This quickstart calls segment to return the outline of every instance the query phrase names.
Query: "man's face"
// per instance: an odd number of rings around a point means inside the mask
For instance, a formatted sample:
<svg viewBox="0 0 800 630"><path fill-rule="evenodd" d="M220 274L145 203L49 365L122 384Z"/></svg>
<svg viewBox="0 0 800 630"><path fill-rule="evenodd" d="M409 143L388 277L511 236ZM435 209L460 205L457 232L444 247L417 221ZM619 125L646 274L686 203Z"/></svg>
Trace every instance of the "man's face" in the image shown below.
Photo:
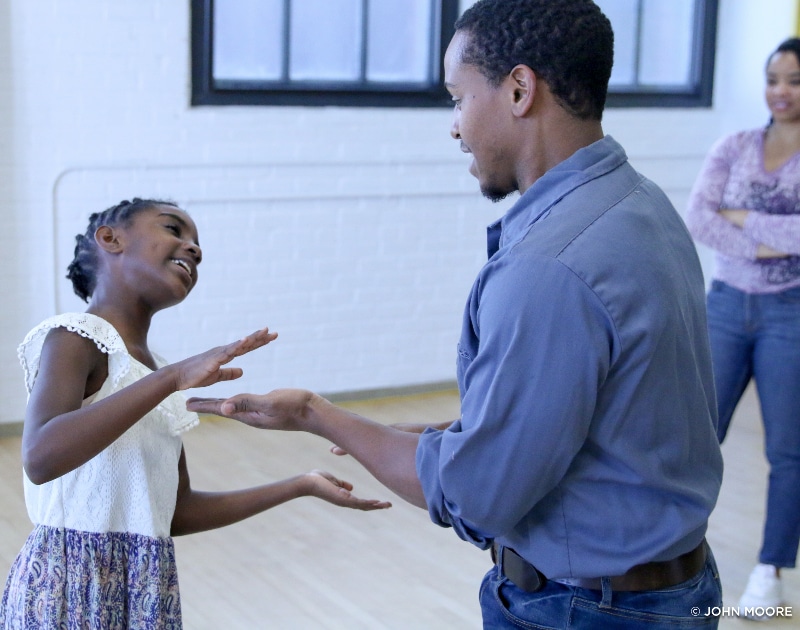
<svg viewBox="0 0 800 630"><path fill-rule="evenodd" d="M519 189L514 166L512 138L509 133L510 105L511 101L504 83L497 87L492 86L476 67L461 63L461 50L468 35L458 30L453 38L446 52L444 61L445 85L452 96L455 104L453 125L451 129L452 137L460 141L462 151L472 154L473 160L469 170L478 180L482 194L493 201L498 201Z"/></svg>

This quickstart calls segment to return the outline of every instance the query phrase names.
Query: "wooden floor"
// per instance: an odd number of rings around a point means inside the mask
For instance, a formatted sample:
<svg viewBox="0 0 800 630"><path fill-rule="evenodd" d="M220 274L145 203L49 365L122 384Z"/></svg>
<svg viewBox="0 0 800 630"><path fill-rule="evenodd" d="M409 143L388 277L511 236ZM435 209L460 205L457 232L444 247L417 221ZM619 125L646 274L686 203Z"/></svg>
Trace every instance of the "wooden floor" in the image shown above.
<svg viewBox="0 0 800 630"><path fill-rule="evenodd" d="M384 512L362 513L336 508L313 499L301 499L225 529L176 539L185 624L187 630L246 630L267 628L278 630L478 630L481 626L477 595L478 585L490 562L487 554L459 540L452 532L432 525L425 512L403 503L366 474L353 460L331 455L324 440L304 434L259 432L228 420L208 420L186 436L185 443L193 486L199 489L228 489L267 482L314 468L324 468L354 483L360 495L393 500L394 507ZM751 391L740 406L724 448L726 472L720 501L712 519L708 536L720 569L727 605L735 605L757 556L762 522L766 474L757 404ZM0 573L4 576L30 529L24 506L20 478L19 438L0 439ZM383 422L445 420L458 416L458 399L453 392L346 404L354 411ZM770 622L767 627L781 628L800 627L800 575L795 571L784 571L786 602L795 607L795 618ZM719 627L728 630L757 628L753 623L724 617Z"/></svg>

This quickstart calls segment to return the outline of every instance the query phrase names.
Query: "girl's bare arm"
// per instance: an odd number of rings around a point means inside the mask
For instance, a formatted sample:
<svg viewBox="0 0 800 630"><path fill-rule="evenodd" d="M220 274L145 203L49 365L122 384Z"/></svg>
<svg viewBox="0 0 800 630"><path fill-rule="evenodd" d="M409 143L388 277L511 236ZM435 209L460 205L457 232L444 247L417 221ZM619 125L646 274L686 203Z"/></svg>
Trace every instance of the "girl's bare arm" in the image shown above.
<svg viewBox="0 0 800 630"><path fill-rule="evenodd" d="M268 343L276 336L265 329L234 343L218 347L180 362L160 368L122 390L85 407L81 407L84 397L98 390L107 374L107 358L92 341L62 328L51 330L44 343L37 376L29 398L23 432L23 464L30 480L40 485L75 469L102 451L169 395L181 389L207 385L241 376L241 369L221 367L234 358Z"/></svg>
<svg viewBox="0 0 800 630"><path fill-rule="evenodd" d="M175 513L173 518L171 532L173 536L190 534L226 526L240 521L291 500L305 496L314 496L338 506L368 511L391 507L391 503L375 500L361 499L351 494L352 485L325 472L316 470L272 483L240 490L219 492L203 492L192 489L187 466L185 451L182 451L179 463L179 486Z"/></svg>
<svg viewBox="0 0 800 630"><path fill-rule="evenodd" d="M107 356L100 351L92 341L59 327L49 332L43 347L38 373L29 398L24 425L22 448L23 464L29 479L38 484L52 480L78 467L102 451L175 389L174 381L158 370L116 394L85 407L81 407L89 383L97 383L89 388L96 391L107 373Z"/></svg>

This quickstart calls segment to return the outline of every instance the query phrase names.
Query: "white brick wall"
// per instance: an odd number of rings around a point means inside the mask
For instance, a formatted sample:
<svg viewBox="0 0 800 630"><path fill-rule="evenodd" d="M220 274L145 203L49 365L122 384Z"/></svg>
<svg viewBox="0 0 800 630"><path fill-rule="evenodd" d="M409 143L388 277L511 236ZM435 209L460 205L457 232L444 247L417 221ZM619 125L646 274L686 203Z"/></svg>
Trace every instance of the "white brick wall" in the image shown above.
<svg viewBox="0 0 800 630"><path fill-rule="evenodd" d="M56 212L56 267L63 270L71 259L75 234L84 228L86 203L101 208L133 188L147 196L176 198L197 221L204 255L198 287L181 306L157 316L153 343L167 356L181 357L268 324L281 335L275 345L239 363L246 366L248 387L305 386L327 392L413 385L453 378L453 351L463 301L485 250L479 198L459 162L370 163L150 168L89 169L72 170L58 181L54 196ZM82 309L68 282L59 282L55 297L57 311ZM242 381L218 386L217 391L239 391Z"/></svg>
<svg viewBox="0 0 800 630"><path fill-rule="evenodd" d="M83 230L87 216L125 197L151 195L174 198L197 219L206 256L197 290L184 304L156 317L153 346L169 357L179 358L268 324L282 335L275 345L241 361L247 375L240 383L217 386L216 392L295 385L330 393L441 382L454 378L454 350L464 298L484 255L484 229L509 203L493 206L479 197L455 142L449 138L450 114L448 110L241 107L189 108L189 3L164 0L6 0L0 4L0 196L4 229L0 230L0 280L5 300L0 316L0 423L21 420L26 399L14 349L29 327L57 311L83 307L63 277L74 234ZM764 56L794 25L795 0L771 0L769 13L756 0L721 0L719 69L716 107L708 111L611 110L606 114L605 129L625 144L636 167L664 186L680 210L706 149L722 131L761 123L765 116L760 95ZM750 72L746 79L736 72L746 65Z"/></svg>

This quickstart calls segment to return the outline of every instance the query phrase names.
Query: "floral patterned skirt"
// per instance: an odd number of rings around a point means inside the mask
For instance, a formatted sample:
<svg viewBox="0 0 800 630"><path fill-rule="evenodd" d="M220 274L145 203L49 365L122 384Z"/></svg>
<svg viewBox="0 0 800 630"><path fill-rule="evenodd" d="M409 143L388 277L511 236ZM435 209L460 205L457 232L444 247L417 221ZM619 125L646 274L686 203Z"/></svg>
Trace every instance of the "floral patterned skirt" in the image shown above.
<svg viewBox="0 0 800 630"><path fill-rule="evenodd" d="M173 542L171 538L156 538L130 533L94 533L37 525L27 540L12 566L0 604L0 630L80 630L97 629L178 630L182 628L181 611Z"/></svg>

